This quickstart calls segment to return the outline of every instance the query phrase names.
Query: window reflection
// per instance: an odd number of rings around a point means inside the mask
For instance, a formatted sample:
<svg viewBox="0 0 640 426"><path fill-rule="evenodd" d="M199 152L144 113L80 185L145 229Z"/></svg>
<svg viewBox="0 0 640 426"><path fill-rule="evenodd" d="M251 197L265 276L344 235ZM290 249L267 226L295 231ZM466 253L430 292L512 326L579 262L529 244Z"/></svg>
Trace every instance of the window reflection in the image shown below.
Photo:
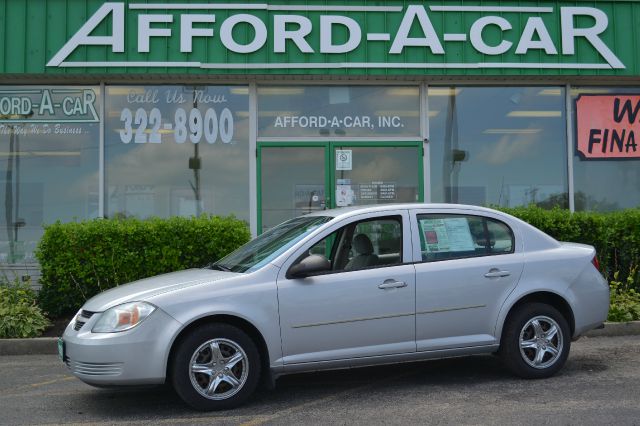
<svg viewBox="0 0 640 426"><path fill-rule="evenodd" d="M421 195L419 185L422 175L420 168L421 155L419 147L414 146L376 147L367 147L347 146L345 147L336 147L336 153L341 151L349 153L352 159L350 167L345 169L341 168L335 171L336 192L336 207L345 207L354 205L408 203L420 201Z"/></svg>
<svg viewBox="0 0 640 426"><path fill-rule="evenodd" d="M34 251L43 232L42 225L60 220L65 221L98 217L98 182L99 106L100 92L99 87L47 86L0 86L0 197L3 207L0 211L0 263L27 264L36 262Z"/></svg>
<svg viewBox="0 0 640 426"><path fill-rule="evenodd" d="M432 199L437 202L447 202L483 205L514 206L535 204L545 207L559 206L568 207L566 124L564 108L564 89L553 87L460 87L429 87Z"/></svg>
<svg viewBox="0 0 640 426"><path fill-rule="evenodd" d="M258 88L258 117L260 137L355 137L388 135L393 137L412 136L420 136L419 86L264 86Z"/></svg>
<svg viewBox="0 0 640 426"><path fill-rule="evenodd" d="M239 86L121 86L107 88L106 151L106 203L109 216L161 217L198 215L205 212L222 215L234 214L247 221L249 217L249 139L248 88Z"/></svg>

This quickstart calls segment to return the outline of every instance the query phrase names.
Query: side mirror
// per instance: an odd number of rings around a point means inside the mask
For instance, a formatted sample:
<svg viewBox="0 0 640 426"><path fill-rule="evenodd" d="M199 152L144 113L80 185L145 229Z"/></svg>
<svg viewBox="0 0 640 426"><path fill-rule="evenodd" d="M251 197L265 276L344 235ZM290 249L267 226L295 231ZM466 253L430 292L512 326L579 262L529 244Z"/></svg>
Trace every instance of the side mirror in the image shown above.
<svg viewBox="0 0 640 426"><path fill-rule="evenodd" d="M331 265L329 261L325 256L319 255L310 255L290 268L287 274L287 278L304 278L317 273L329 271L331 269Z"/></svg>

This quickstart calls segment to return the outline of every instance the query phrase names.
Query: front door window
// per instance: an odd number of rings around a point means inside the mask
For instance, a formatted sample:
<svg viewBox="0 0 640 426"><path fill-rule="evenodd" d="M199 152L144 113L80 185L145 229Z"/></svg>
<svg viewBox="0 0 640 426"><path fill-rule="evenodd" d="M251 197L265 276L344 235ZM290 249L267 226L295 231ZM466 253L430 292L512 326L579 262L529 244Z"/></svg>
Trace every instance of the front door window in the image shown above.
<svg viewBox="0 0 640 426"><path fill-rule="evenodd" d="M402 216L390 216L361 221L349 225L331 234L316 244L309 250L308 254L319 254L327 257L331 264L331 271L353 271L357 270L398 265L403 263L402 238Z"/></svg>

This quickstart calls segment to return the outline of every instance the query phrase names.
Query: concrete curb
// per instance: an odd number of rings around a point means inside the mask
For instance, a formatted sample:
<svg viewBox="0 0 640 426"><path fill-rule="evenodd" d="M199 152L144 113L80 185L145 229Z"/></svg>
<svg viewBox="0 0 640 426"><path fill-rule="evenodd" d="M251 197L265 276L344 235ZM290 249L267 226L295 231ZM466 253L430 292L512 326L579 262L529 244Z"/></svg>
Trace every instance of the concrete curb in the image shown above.
<svg viewBox="0 0 640 426"><path fill-rule="evenodd" d="M57 338L47 337L42 338L8 339L0 339L0 356L5 355L46 355L57 354Z"/></svg>
<svg viewBox="0 0 640 426"><path fill-rule="evenodd" d="M0 356L7 355L52 355L57 354L57 338L46 337L44 338L18 339L0 339ZM640 321L623 323L605 323L605 328L596 330L592 330L585 334L586 337L606 337L632 335L640 335Z"/></svg>
<svg viewBox="0 0 640 426"><path fill-rule="evenodd" d="M611 337L615 336L636 335L640 335L640 321L632 321L634 322L616 323L611 323L609 322L605 323L605 327L602 329L597 329L589 331L584 335L587 337Z"/></svg>

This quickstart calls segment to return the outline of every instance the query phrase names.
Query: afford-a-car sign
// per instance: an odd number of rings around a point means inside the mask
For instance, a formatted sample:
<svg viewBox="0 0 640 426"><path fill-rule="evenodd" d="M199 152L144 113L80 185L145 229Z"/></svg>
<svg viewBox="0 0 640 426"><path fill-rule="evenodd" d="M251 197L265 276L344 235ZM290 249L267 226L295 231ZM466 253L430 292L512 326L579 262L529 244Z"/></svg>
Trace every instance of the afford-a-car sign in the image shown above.
<svg viewBox="0 0 640 426"><path fill-rule="evenodd" d="M638 145L640 134L635 132L640 131L640 96L628 95L592 95L588 96L580 96L576 102L577 124L577 154L584 160L598 159L602 160L611 159L635 159L640 158L640 149Z"/></svg>
<svg viewBox="0 0 640 426"><path fill-rule="evenodd" d="M606 42L610 19L604 11L597 8L560 6L530 7L494 5L485 6L431 5L371 5L367 3L334 5L231 3L141 3L105 2L47 62L47 67L128 67L193 68L218 70L313 69L521 69L622 70L627 68ZM109 60L73 60L77 48L94 49L108 47ZM446 30L435 24L451 13L469 16L462 21L470 24L459 28L455 16L449 24L452 29ZM148 60L147 56L167 51L167 44L180 50L165 61ZM593 62L584 62L576 57L576 45L601 58ZM372 49L384 52L384 61L371 61L363 53ZM458 53L461 46L470 51L472 59ZM513 62L500 59L505 53L514 56ZM370 26L364 16L378 16ZM427 61L406 60L417 55Z"/></svg>

